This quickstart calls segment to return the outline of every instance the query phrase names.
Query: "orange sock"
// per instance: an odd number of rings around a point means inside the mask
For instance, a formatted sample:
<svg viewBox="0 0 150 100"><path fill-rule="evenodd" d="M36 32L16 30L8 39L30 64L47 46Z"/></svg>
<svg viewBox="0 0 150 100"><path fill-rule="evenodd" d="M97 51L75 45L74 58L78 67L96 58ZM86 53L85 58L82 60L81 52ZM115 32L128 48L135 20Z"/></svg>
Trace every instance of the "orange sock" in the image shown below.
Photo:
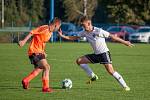
<svg viewBox="0 0 150 100"><path fill-rule="evenodd" d="M49 79L43 78L42 77L43 87L44 89L49 88Z"/></svg>
<svg viewBox="0 0 150 100"><path fill-rule="evenodd" d="M28 81L29 82L30 81L38 75L41 71L38 69L36 69L32 71L28 76L23 79L24 81Z"/></svg>

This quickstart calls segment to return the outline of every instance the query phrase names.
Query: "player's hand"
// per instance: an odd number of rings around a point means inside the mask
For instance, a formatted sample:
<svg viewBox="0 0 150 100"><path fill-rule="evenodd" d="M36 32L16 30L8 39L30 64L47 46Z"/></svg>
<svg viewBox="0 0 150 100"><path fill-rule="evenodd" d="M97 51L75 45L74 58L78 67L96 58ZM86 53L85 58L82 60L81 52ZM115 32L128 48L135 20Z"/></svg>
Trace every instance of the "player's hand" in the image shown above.
<svg viewBox="0 0 150 100"><path fill-rule="evenodd" d="M21 47L23 47L25 43L25 42L21 40L21 41L18 42L18 45Z"/></svg>
<svg viewBox="0 0 150 100"><path fill-rule="evenodd" d="M125 45L131 47L135 46L134 45L134 43L133 45L130 41L126 41Z"/></svg>
<svg viewBox="0 0 150 100"><path fill-rule="evenodd" d="M62 36L63 34L61 28L58 30L59 35Z"/></svg>

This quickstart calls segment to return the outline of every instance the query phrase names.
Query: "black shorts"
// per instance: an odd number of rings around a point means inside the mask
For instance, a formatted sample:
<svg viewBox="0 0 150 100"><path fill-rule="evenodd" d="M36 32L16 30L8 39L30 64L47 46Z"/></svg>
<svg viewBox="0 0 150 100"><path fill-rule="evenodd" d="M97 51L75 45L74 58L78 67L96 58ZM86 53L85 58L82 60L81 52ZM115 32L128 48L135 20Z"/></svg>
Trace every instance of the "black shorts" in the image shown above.
<svg viewBox="0 0 150 100"><path fill-rule="evenodd" d="M41 53L34 53L30 56L29 57L31 64L32 64L36 67L38 67L38 64L37 64L40 60L45 59L45 55Z"/></svg>
<svg viewBox="0 0 150 100"><path fill-rule="evenodd" d="M90 63L94 63L107 64L111 64L112 62L110 52L109 51L101 54L88 54L84 56L86 57L92 62Z"/></svg>

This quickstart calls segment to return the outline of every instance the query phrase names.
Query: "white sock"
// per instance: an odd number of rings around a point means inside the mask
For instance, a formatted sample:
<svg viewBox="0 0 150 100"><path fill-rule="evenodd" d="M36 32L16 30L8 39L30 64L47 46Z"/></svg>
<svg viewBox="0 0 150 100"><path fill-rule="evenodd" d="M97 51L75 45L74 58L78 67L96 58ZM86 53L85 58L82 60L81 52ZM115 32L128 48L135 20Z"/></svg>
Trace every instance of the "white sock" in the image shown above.
<svg viewBox="0 0 150 100"><path fill-rule="evenodd" d="M89 64L80 64L80 67L86 72L89 77L94 77L95 75L92 70L88 65Z"/></svg>
<svg viewBox="0 0 150 100"><path fill-rule="evenodd" d="M118 80L117 81L124 87L127 87L126 83L122 77L118 72L114 72L113 75L114 78Z"/></svg>

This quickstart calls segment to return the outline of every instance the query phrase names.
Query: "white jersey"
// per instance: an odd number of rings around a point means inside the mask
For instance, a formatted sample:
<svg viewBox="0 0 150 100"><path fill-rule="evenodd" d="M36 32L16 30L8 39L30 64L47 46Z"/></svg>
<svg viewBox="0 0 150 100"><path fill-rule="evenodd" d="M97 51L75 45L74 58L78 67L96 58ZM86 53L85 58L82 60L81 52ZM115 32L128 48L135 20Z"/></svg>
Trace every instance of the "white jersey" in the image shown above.
<svg viewBox="0 0 150 100"><path fill-rule="evenodd" d="M108 38L110 33L106 31L103 30L103 29L95 27L93 27L93 31L91 32L84 31L79 33L79 37L86 37L87 40L91 45L93 49L95 54L99 54L109 51L109 49L107 47L105 40L105 38Z"/></svg>

